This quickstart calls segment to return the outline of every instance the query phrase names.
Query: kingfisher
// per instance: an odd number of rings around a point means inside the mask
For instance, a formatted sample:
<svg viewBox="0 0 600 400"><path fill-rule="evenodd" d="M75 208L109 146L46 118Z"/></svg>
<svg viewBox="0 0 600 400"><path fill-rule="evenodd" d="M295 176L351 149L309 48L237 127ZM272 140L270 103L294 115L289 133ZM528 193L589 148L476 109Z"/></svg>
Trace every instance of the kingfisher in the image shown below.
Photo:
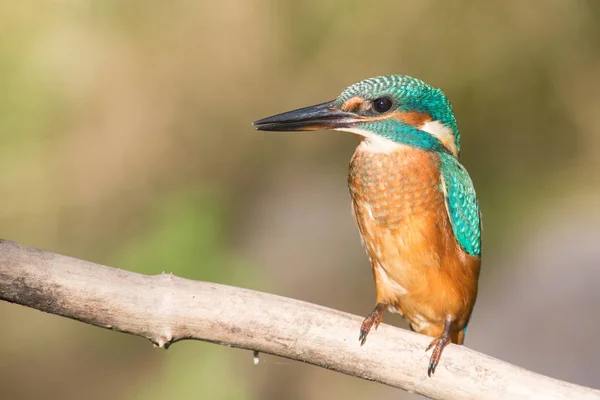
<svg viewBox="0 0 600 400"><path fill-rule="evenodd" d="M348 180L354 217L370 262L376 289L376 307L364 320L360 328L359 341L363 346L371 329L382 323L384 310L401 314L412 330L434 338L425 351L433 349L427 371L429 378L434 374L446 344L463 344L467 326L476 300L481 260L481 215L473 183L465 167L459 162L460 136L451 104L441 89L435 88L418 79L399 74L365 79L346 88L335 100L279 114L253 122L254 128L263 131L297 131L336 130L354 133L360 141L350 161Z"/></svg>

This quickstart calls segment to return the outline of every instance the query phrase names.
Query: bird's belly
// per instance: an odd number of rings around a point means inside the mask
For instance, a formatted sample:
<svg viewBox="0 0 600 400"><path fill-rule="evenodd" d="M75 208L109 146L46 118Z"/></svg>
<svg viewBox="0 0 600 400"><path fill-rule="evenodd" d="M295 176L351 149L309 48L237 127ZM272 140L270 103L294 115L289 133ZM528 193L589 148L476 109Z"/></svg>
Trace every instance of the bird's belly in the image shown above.
<svg viewBox="0 0 600 400"><path fill-rule="evenodd" d="M377 292L377 301L402 314L417 331L427 331L428 325L442 326L447 315L466 321L471 311L476 293L478 266L474 264L476 260L465 254L455 240L447 212L437 156L433 153L402 146L395 151L387 153L373 153L359 146L352 159L350 167L349 184L353 202L353 211L373 269Z"/></svg>

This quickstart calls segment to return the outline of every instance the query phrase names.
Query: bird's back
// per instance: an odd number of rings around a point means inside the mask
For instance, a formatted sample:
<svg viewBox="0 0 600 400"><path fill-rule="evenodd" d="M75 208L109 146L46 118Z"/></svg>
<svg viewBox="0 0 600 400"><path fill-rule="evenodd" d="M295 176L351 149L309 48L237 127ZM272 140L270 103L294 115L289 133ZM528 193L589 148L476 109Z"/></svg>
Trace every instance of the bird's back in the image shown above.
<svg viewBox="0 0 600 400"><path fill-rule="evenodd" d="M461 247L454 235L446 204L444 185L440 169L441 161L437 153L398 144L384 151L364 140L357 149L350 164L349 185L353 202L353 211L372 266L376 284L378 303L384 303L393 311L398 311L408 320L416 331L434 336L438 335L443 331L445 318L450 314L456 321L452 335L453 342L462 343L462 330L468 321L476 297L479 268L479 258L467 254Z"/></svg>

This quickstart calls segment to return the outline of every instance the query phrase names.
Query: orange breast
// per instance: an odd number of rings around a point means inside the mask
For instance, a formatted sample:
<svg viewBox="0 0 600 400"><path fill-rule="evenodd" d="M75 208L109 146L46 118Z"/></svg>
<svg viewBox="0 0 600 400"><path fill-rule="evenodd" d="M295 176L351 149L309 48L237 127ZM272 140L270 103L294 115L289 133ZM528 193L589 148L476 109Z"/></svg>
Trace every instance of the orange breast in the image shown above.
<svg viewBox="0 0 600 400"><path fill-rule="evenodd" d="M354 214L373 269L377 292L377 301L388 305L390 309L400 312L411 324L416 331L435 336L441 334L446 316L450 315L455 321L453 325L453 341L457 342L458 333L467 323L475 301L480 260L465 253L460 247L453 234L445 203L437 157L434 153L399 145L391 152L373 152L363 143L356 150L350 165L349 182Z"/></svg>

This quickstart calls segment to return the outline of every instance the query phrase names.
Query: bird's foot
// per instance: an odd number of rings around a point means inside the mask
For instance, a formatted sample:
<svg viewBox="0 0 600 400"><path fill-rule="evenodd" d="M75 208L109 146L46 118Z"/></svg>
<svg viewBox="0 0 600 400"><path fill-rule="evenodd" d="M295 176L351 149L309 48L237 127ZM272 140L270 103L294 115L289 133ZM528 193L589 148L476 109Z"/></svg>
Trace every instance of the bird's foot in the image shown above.
<svg viewBox="0 0 600 400"><path fill-rule="evenodd" d="M439 363L443 350L447 344L451 343L450 331L453 320L449 315L445 322L444 330L440 336L432 341L427 348L426 351L429 351L432 347L433 349L428 369L428 376L430 377L434 374L437 367Z"/></svg>
<svg viewBox="0 0 600 400"><path fill-rule="evenodd" d="M430 360L428 371L428 376L431 377L431 375L435 373L436 367L438 366L443 350L448 343L450 343L450 335L445 333L444 332L441 336L433 340L425 351L429 351L433 347L433 351Z"/></svg>
<svg viewBox="0 0 600 400"><path fill-rule="evenodd" d="M365 344L368 335L374 324L376 329L383 320L383 312L385 309L386 305L382 303L378 303L374 310L365 318L361 326L359 339L361 346Z"/></svg>

